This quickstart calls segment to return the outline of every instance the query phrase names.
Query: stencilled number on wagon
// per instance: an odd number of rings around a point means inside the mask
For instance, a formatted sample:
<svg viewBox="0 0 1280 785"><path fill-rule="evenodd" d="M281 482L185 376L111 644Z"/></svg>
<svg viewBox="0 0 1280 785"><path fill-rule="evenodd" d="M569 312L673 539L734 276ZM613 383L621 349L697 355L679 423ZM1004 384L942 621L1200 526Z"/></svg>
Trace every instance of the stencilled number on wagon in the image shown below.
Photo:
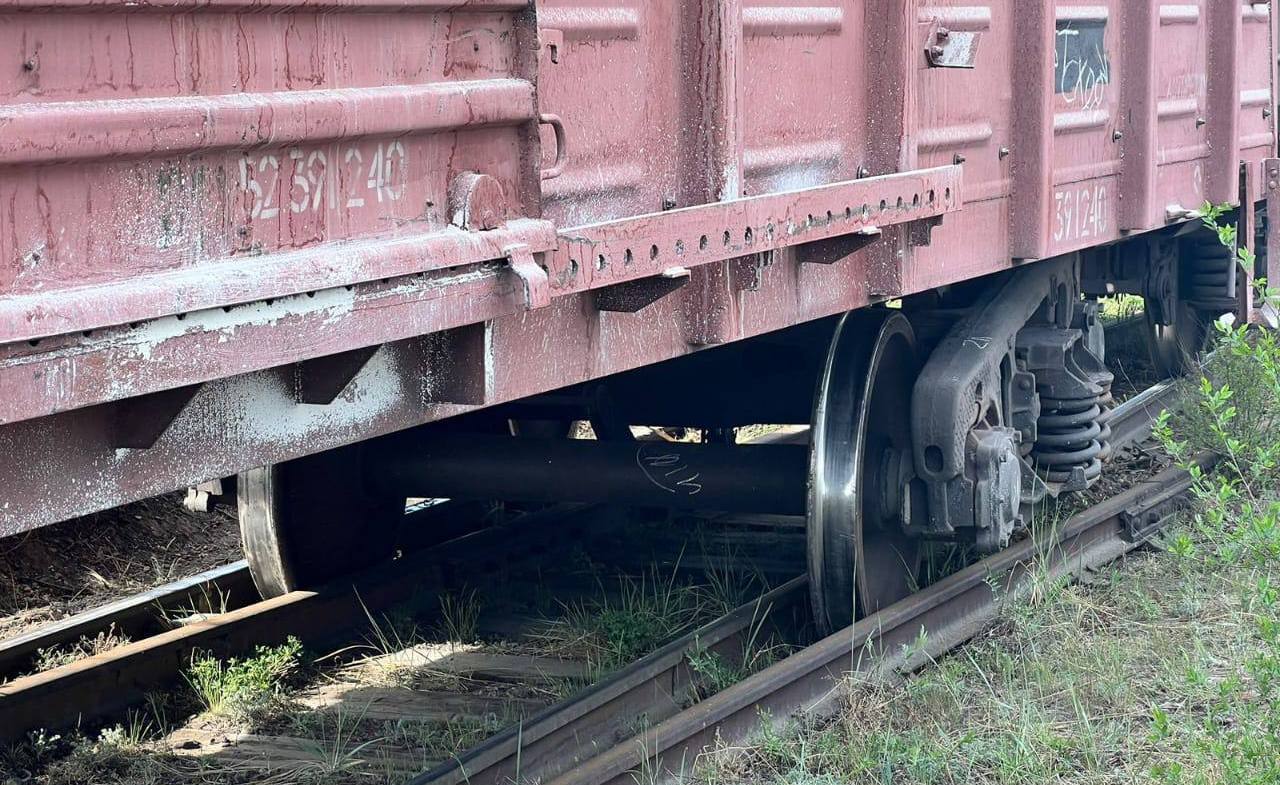
<svg viewBox="0 0 1280 785"><path fill-rule="evenodd" d="M371 204L398 201L406 192L408 171L408 152L403 143L397 140L392 142L311 148L295 147L285 151L243 156L239 164L239 183L241 190L252 197L251 218L274 219L284 209L296 214L333 209L359 209Z"/></svg>
<svg viewBox="0 0 1280 785"><path fill-rule="evenodd" d="M1057 242L1068 242L1102 237L1109 231L1107 206L1108 195L1107 186L1098 184L1055 192L1055 221L1053 238Z"/></svg>

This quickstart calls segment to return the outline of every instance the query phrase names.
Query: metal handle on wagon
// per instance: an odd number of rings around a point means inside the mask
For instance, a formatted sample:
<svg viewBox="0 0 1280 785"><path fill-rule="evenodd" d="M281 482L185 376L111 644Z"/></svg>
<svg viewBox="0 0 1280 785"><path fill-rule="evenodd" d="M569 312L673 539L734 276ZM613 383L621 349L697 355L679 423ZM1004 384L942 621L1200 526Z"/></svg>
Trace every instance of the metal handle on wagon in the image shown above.
<svg viewBox="0 0 1280 785"><path fill-rule="evenodd" d="M551 167L541 171L541 180L547 180L554 179L562 174L567 159L567 145L565 129L562 120L558 115L546 113L539 116L539 124L551 126L555 135L556 145L556 157Z"/></svg>

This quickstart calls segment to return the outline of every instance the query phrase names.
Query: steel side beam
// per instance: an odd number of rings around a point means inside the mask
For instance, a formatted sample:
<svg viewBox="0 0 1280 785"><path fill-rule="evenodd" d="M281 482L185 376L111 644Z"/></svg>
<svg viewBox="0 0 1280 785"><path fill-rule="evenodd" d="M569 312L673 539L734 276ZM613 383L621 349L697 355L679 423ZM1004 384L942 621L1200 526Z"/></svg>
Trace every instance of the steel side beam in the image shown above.
<svg viewBox="0 0 1280 785"><path fill-rule="evenodd" d="M585 287L591 289L659 274L673 265L690 268L827 240L943 216L961 209L962 166L952 165L846 181L820 187L709 204L562 230L552 266L552 279L560 269L584 271Z"/></svg>

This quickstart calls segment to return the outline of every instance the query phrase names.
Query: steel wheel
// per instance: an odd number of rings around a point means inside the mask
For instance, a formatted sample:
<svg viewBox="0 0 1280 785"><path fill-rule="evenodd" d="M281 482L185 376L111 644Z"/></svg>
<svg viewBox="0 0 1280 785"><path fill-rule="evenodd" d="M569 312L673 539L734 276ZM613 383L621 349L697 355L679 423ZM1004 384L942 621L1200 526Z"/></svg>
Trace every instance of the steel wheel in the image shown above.
<svg viewBox="0 0 1280 785"><path fill-rule="evenodd" d="M865 616L909 595L915 588L920 562L920 542L905 535L902 522L911 517L910 480L914 477L910 425L910 396L918 370L914 333L903 314L882 309L847 314L837 327L817 389L812 426L808 512L808 559L811 597L816 623L828 633L853 623L856 613Z"/></svg>
<svg viewBox="0 0 1280 785"><path fill-rule="evenodd" d="M1195 358L1205 350L1209 334L1208 317L1186 303L1179 303L1176 308L1173 324L1165 325L1154 322L1149 311L1145 318L1147 327L1146 334L1148 346L1155 371L1168 378L1183 375L1195 362Z"/></svg>
<svg viewBox="0 0 1280 785"><path fill-rule="evenodd" d="M404 499L374 498L364 492L357 447L348 447L241 473L238 478L238 509L243 549L256 587L264 598L276 597L301 588L309 588L393 556L399 525L404 513Z"/></svg>
<svg viewBox="0 0 1280 785"><path fill-rule="evenodd" d="M1178 241L1175 275L1157 279L1155 288L1173 312L1161 320L1149 301L1146 309L1147 340L1155 370L1168 377L1180 376L1196 365L1198 356L1206 350L1213 320L1236 307L1235 289L1236 283L1234 250L1223 245L1216 234L1206 229L1200 229Z"/></svg>

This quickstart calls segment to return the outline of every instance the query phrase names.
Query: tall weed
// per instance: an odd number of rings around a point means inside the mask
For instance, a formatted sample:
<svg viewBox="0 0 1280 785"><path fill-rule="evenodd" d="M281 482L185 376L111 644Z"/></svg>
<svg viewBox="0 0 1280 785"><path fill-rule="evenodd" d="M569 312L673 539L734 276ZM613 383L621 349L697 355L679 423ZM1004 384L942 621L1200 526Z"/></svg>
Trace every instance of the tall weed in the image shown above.
<svg viewBox="0 0 1280 785"><path fill-rule="evenodd" d="M1206 706L1151 707L1151 738L1182 746L1189 754L1153 765L1150 773L1157 781L1174 785L1215 781L1249 785L1280 782L1280 617L1276 586L1280 571L1280 347L1274 333L1219 321L1216 326L1217 345L1178 415L1162 412L1153 432L1169 453L1194 476L1192 530L1179 534L1170 542L1170 551L1190 575L1233 575L1232 588L1239 593L1241 623L1251 651L1240 666L1209 687ZM1218 226L1215 213L1205 217L1224 244L1235 246L1234 229ZM1219 456L1216 472L1203 472L1195 457L1204 450ZM1192 686L1203 683L1203 675L1193 671L1187 677ZM1239 262L1251 267L1252 257L1244 252Z"/></svg>

